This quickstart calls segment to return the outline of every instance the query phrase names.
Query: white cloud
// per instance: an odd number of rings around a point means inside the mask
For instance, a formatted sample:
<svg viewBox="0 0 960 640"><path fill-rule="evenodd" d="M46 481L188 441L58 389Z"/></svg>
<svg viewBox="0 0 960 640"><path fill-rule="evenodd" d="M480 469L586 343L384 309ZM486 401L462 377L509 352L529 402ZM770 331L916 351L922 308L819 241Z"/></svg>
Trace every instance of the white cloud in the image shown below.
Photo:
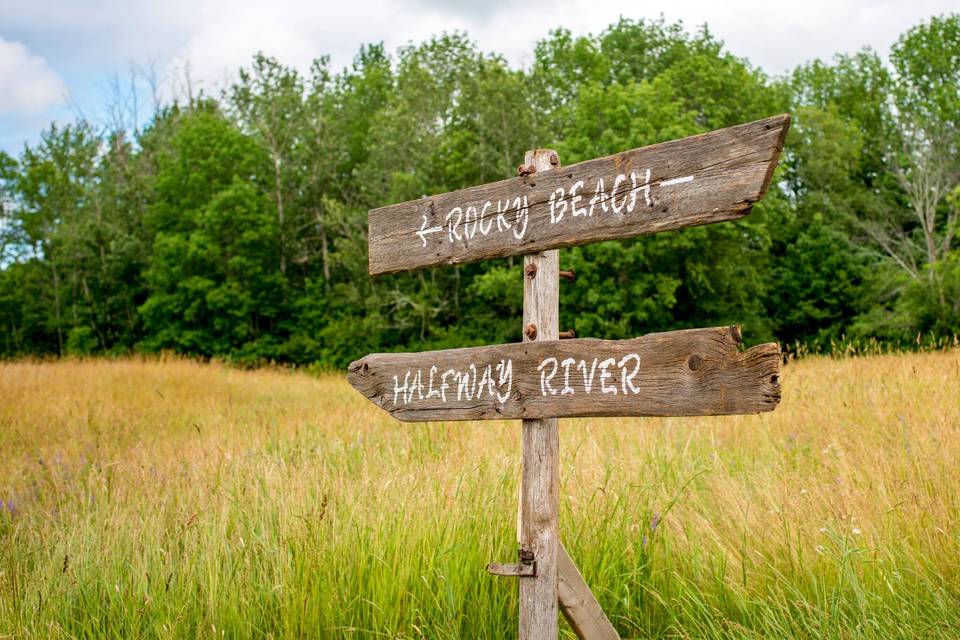
<svg viewBox="0 0 960 640"><path fill-rule="evenodd" d="M412 11L405 3L388 0L357 0L319 5L311 0L286 0L269 5L253 0L207 0L198 9L178 46L172 52L170 68L173 75L182 74L187 64L193 80L208 88L223 86L225 80L232 78L240 66L248 66L256 52L261 51L287 65L306 71L313 60L325 55L330 56L332 68L336 71L350 64L361 45L384 41L390 51L410 41L419 41L447 30L470 28L470 24L460 18L452 18L437 10L425 7Z"/></svg>
<svg viewBox="0 0 960 640"><path fill-rule="evenodd" d="M50 69L44 59L31 53L22 43L0 38L0 115L5 113L20 116L32 116L64 103L66 91L65 85L54 71Z"/></svg>
<svg viewBox="0 0 960 640"><path fill-rule="evenodd" d="M707 23L715 36L725 42L728 50L777 75L815 57L829 59L837 52L853 52L868 44L884 55L900 33L933 15L958 10L955 0L805 0L801 4L763 0L552 0L546 4L503 0L276 0L85 0L0 0L1 29L7 40L0 39L0 117L0 148L19 138L31 138L42 125L27 124L22 112L45 115L44 108L64 102L64 81L70 89L70 104L94 117L111 94L102 87L113 73L123 74L131 63L155 71L161 98L184 94L184 70L188 68L194 91L201 88L216 95L259 50L305 72L313 59L329 54L334 71L349 65L361 45L383 41L389 51L446 31L467 31L483 51L501 53L516 67L532 63L535 43L555 27L568 27L576 36L599 32L620 18L682 20L689 31Z"/></svg>
<svg viewBox="0 0 960 640"><path fill-rule="evenodd" d="M459 4L447 5L440 0L433 0L430 4L449 7L445 16L450 21L463 22L484 49L502 53L514 64L527 64L532 60L534 43L555 27L565 27L576 35L601 32L620 18L656 20L662 15L669 22L682 21L689 32L706 23L714 36L725 43L728 50L773 74L782 73L815 58L829 60L837 53L851 53L869 45L883 55L901 33L931 16L958 10L956 0L805 0L802 4L764 0L632 0L553 0L547 12L541 4L516 2L506 6L498 2L482 21L458 9Z"/></svg>
<svg viewBox="0 0 960 640"><path fill-rule="evenodd" d="M815 57L825 57L871 45L883 53L900 32L933 14L956 10L956 0L806 0L801 4L760 0L631 0L551 0L548 10L541 4L502 0L191 0L128 0L120 5L116 0L91 0L79 4L72 0L0 0L5 32L41 51L66 78L100 69L103 77L131 63L156 63L157 71L182 70L187 60L194 80L219 86L260 50L304 71L314 57L330 55L335 69L349 64L361 44L384 41L389 49L445 31L466 30L484 50L502 53L516 66L530 63L535 42L556 27L565 26L578 35L599 32L622 16L633 18L683 20L689 30L704 23L737 54L775 74Z"/></svg>

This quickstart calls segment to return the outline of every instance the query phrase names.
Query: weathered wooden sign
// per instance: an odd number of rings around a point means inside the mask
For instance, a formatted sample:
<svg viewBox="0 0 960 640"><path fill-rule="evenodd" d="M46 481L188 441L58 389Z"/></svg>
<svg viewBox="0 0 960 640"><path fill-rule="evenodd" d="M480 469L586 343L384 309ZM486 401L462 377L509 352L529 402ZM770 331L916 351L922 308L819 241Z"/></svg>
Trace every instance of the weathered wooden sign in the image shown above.
<svg viewBox="0 0 960 640"><path fill-rule="evenodd" d="M580 339L522 343L417 353L371 354L349 365L349 382L370 400L402 421L429 421L604 416L681 416L755 413L774 410L779 400L780 350L777 344L764 344L740 352L741 339L738 326L650 334L629 340Z"/></svg>
<svg viewBox="0 0 960 640"><path fill-rule="evenodd" d="M402 421L522 419L521 499L518 523L519 563L490 563L489 573L519 578L519 636L521 640L557 640L559 610L582 640L620 640L618 635L560 541L558 525L559 463L559 416L685 416L753 413L774 410L780 398L780 352L777 344L764 344L742 351L738 326L650 334L628 340L558 339L559 257L556 248L735 219L747 214L769 185L791 119L787 114L688 138L634 150L560 169L558 154L546 148L527 152L520 177L372 210L369 215L369 272L379 274L514 255L524 254L523 343L416 353L371 354L349 365L349 382L373 402Z"/></svg>
<svg viewBox="0 0 960 640"><path fill-rule="evenodd" d="M369 216L369 271L373 275L543 251L549 249L731 220L745 216L766 191L789 125L789 115L781 115L696 136L637 149L546 172L541 172L371 210Z"/></svg>

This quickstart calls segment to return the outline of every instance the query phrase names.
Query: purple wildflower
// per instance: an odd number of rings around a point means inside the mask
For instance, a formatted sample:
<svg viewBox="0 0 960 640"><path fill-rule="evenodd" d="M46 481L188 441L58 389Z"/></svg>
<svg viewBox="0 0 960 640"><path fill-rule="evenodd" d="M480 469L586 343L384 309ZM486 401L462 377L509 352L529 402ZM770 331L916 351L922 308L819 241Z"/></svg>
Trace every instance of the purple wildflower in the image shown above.
<svg viewBox="0 0 960 640"><path fill-rule="evenodd" d="M652 518L650 528L650 536L652 537L655 533L657 528L660 521L660 516L659 512L655 512ZM645 532L642 537L642 546L645 548L648 542L648 538Z"/></svg>

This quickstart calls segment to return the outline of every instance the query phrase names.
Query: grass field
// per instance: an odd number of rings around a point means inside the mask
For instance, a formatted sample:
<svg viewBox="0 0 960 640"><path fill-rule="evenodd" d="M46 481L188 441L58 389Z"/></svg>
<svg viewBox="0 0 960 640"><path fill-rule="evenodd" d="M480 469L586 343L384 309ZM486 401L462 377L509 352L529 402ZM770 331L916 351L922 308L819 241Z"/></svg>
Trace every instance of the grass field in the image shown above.
<svg viewBox="0 0 960 640"><path fill-rule="evenodd" d="M139 637L505 638L516 635L516 581L485 574L487 561L514 562L519 423L400 424L370 405L337 376L316 377L283 371L245 371L175 359L2 364L0 374L0 638ZM783 403L774 414L724 418L570 420L561 422L562 481L561 530L567 547L623 637L732 638L960 638L960 352L839 359L809 358L788 364L783 375Z"/></svg>

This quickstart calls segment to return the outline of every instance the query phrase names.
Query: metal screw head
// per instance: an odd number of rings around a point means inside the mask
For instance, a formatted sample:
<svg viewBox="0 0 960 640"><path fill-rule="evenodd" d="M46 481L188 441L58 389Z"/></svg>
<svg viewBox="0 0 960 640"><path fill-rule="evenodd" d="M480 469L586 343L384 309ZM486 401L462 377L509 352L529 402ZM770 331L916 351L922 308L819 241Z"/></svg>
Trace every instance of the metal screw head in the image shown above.
<svg viewBox="0 0 960 640"><path fill-rule="evenodd" d="M531 323L532 324L528 324L524 331L524 333L529 340L535 340L537 336L537 329L536 325Z"/></svg>
<svg viewBox="0 0 960 640"><path fill-rule="evenodd" d="M552 152L549 159L551 165L555 166L559 164L559 158L557 152Z"/></svg>

